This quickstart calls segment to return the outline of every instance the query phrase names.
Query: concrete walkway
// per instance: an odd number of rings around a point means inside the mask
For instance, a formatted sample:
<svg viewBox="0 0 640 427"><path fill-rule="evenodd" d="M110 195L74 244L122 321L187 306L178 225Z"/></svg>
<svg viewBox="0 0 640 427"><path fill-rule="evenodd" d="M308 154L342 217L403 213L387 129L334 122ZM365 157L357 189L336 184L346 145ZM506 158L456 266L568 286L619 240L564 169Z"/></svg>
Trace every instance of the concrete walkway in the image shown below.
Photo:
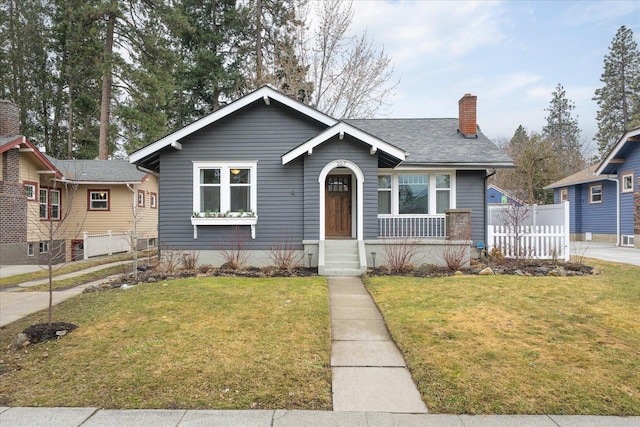
<svg viewBox="0 0 640 427"><path fill-rule="evenodd" d="M396 414L380 412L336 412L324 411L248 410L227 411L217 410L107 410L95 408L0 408L0 427L109 427L113 426L142 427L152 426L163 427L200 427L213 426L238 427L242 426L275 427L323 427L327 426L346 427L395 427L399 426L444 427L636 427L640 424L640 417L557 416L524 416L518 415L495 416L409 414Z"/></svg>
<svg viewBox="0 0 640 427"><path fill-rule="evenodd" d="M34 313L48 308L49 304L49 292L20 292L21 288L27 288L37 286L48 283L48 279L39 279L33 281L22 283L13 288L9 288L0 290L0 327L8 324ZM54 305L73 297L83 292L87 286L105 283L109 282L114 276L110 277L68 289L53 292L53 303ZM62 280L109 268L115 266L131 264L131 262L126 261L101 265L62 275L56 276L54 280Z"/></svg>
<svg viewBox="0 0 640 427"><path fill-rule="evenodd" d="M347 411L362 412L377 411L395 413L426 413L427 409L411 377L401 353L391 339L381 314L359 278L355 277L335 278L328 278L332 334L332 352L331 356L333 403L334 411Z"/></svg>

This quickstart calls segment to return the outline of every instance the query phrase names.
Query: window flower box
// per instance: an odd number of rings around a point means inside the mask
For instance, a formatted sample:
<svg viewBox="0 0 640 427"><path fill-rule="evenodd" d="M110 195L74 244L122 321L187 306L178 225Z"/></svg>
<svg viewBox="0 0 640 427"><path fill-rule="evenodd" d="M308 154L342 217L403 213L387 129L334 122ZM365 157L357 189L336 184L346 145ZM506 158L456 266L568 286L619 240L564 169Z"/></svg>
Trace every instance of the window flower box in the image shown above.
<svg viewBox="0 0 640 427"><path fill-rule="evenodd" d="M247 225L251 227L251 235L252 239L255 239L255 229L258 219L257 215L251 213L233 214L235 213L223 214L219 214L219 216L207 216L203 213L195 214L191 218L191 223L194 228L194 239L197 239L197 226L226 226L231 225L235 226L242 225Z"/></svg>

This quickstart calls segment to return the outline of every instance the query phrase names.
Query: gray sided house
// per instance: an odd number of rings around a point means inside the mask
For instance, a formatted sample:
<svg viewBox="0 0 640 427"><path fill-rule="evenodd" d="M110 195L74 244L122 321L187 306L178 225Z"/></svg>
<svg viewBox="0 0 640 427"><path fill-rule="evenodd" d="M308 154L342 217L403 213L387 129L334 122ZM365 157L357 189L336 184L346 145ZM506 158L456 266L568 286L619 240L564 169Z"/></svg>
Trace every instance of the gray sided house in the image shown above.
<svg viewBox="0 0 640 427"><path fill-rule="evenodd" d="M369 266L385 264L393 253L408 247L414 252L412 263L444 264L443 253L454 248L475 255L471 245L485 240L485 202L486 178L494 168L513 167L512 161L478 130L476 123L476 97L467 94L459 101L460 117L453 119L377 119L337 120L268 87L264 87L131 154L130 161L142 168L159 174L159 242L161 248L198 252L198 263L219 265L225 262L225 251L233 247L247 249L249 265L272 265L275 253L293 251L301 264L318 266L320 274L360 274Z"/></svg>

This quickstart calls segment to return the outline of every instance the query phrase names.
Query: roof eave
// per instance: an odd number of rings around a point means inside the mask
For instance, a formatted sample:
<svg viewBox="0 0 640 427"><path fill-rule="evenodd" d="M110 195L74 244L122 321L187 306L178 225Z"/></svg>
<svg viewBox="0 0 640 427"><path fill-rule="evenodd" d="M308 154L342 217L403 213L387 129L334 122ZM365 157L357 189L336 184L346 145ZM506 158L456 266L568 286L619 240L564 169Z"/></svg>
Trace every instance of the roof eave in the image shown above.
<svg viewBox="0 0 640 427"><path fill-rule="evenodd" d="M406 152L395 146L379 139L343 121L341 121L283 155L281 159L283 165L287 164L292 161L305 154L311 154L314 148L329 140L337 135L342 139L346 134L371 146L372 154L379 150L384 152L402 161L406 160Z"/></svg>
<svg viewBox="0 0 640 427"><path fill-rule="evenodd" d="M640 135L640 127L637 127L626 132L620 139L612 148L609 153L596 169L594 174L598 175L603 174L605 170L616 157L620 150L621 150L631 137Z"/></svg>
<svg viewBox="0 0 640 427"><path fill-rule="evenodd" d="M130 154L129 159L130 163L136 163L146 158L150 157L165 147L172 146L177 149L181 149L180 140L189 135L219 120L232 114L237 111L258 101L262 101L268 104L268 100L272 99L309 117L329 126L334 125L338 121L329 116L313 108L291 98L267 86L265 86L241 98L197 121L165 137Z"/></svg>

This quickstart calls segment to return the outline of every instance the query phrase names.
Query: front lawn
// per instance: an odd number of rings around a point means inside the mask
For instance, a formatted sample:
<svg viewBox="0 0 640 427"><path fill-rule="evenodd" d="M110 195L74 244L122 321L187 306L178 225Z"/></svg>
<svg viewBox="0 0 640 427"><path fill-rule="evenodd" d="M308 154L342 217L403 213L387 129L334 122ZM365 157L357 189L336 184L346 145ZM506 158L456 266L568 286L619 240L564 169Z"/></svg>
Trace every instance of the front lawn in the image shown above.
<svg viewBox="0 0 640 427"><path fill-rule="evenodd" d="M583 277L455 276L443 278L371 277L366 279L367 286L382 312L392 336L402 351L430 413L509 414L565 414L640 415L640 267L600 262L590 263L604 270L603 274Z"/></svg>
<svg viewBox="0 0 640 427"><path fill-rule="evenodd" d="M273 408L331 410L330 326L326 279L320 277L254 279L225 277L174 280L97 293L83 294L54 307L54 320L77 324L80 328L59 340L37 344L20 351L5 350L17 333L29 325L46 321L46 313L42 312L0 329L0 406L92 406L104 408L201 408L232 409Z"/></svg>

